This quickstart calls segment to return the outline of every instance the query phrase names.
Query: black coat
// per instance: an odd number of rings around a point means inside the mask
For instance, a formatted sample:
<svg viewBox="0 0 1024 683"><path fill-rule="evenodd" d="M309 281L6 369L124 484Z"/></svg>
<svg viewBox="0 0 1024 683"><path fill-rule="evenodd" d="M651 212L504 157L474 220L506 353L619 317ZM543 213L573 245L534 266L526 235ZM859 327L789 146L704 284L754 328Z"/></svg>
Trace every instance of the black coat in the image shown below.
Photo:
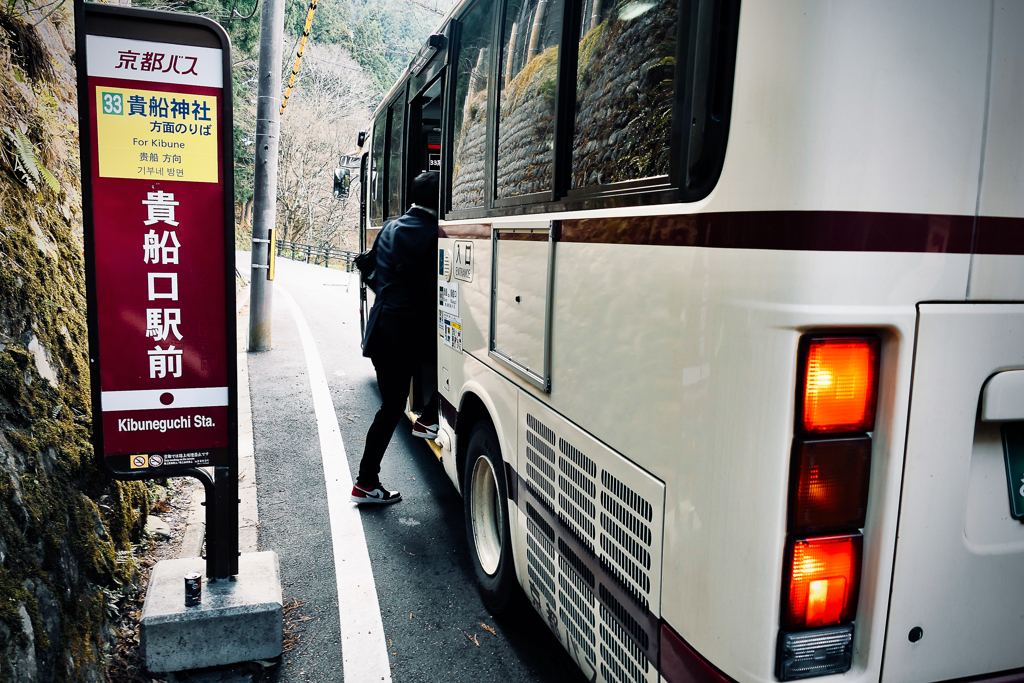
<svg viewBox="0 0 1024 683"><path fill-rule="evenodd" d="M363 342L363 356L373 357L381 334L397 335L405 339L408 355L432 364L436 358L437 274L439 260L437 243L438 231L438 220L425 210L415 207L402 216L386 224L376 238L376 298L368 317Z"/></svg>

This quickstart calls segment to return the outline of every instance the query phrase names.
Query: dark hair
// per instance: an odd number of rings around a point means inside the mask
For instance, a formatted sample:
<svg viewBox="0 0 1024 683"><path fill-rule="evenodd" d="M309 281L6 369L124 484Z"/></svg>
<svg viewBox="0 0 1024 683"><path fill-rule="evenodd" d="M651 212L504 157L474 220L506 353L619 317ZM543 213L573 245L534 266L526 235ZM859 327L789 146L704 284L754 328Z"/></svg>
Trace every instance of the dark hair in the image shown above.
<svg viewBox="0 0 1024 683"><path fill-rule="evenodd" d="M434 210L438 210L439 198L439 174L436 172L422 172L413 179L409 191L409 198L411 202L420 206Z"/></svg>

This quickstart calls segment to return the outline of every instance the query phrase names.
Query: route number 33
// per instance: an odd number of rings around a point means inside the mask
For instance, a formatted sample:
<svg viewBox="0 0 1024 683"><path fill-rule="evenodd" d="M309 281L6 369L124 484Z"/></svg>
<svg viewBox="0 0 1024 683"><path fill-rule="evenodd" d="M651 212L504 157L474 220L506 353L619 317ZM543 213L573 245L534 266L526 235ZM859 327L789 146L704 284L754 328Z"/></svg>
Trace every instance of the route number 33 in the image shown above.
<svg viewBox="0 0 1024 683"><path fill-rule="evenodd" d="M114 93L104 92L102 95L102 110L104 114L112 114L119 115L123 114L123 95L119 93Z"/></svg>

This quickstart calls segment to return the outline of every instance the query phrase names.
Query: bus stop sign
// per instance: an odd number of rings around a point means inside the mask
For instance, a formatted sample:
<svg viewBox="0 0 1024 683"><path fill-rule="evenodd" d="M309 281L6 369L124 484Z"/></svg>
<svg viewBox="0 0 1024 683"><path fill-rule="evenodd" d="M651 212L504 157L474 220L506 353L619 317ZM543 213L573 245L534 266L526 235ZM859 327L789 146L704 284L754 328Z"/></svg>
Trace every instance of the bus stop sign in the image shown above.
<svg viewBox="0 0 1024 683"><path fill-rule="evenodd" d="M158 478L187 473L200 466L237 467L235 373L232 137L229 39L217 24L198 17L86 3L79 31L79 94L83 155L83 183L94 442L102 466L115 477Z"/></svg>

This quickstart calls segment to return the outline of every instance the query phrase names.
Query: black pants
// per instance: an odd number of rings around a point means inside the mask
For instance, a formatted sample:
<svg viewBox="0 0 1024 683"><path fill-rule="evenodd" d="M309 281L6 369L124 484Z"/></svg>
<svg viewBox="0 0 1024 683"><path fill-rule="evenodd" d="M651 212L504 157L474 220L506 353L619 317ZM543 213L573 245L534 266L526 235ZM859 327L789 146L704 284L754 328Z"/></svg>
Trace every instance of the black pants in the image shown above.
<svg viewBox="0 0 1024 683"><path fill-rule="evenodd" d="M392 436L403 415L410 390L410 383L419 366L415 349L402 348L408 345L389 333L375 348L379 351L372 358L382 402L367 433L365 445L356 483L365 488L371 488L379 483L380 465ZM436 390L422 412L425 422L437 421L438 401Z"/></svg>

